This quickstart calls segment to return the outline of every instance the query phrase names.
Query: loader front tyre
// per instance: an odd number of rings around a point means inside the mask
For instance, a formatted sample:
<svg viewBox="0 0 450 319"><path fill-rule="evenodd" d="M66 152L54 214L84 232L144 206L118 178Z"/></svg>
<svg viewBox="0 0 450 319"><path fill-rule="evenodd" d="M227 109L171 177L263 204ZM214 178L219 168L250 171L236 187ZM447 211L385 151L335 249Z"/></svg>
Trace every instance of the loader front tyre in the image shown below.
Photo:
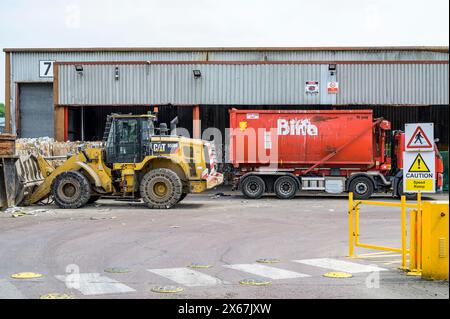
<svg viewBox="0 0 450 319"><path fill-rule="evenodd" d="M56 205L61 208L66 209L75 209L80 208L86 205L90 199L91 191L91 186L88 178L81 173L77 171L69 171L59 174L55 179L52 184L51 189L52 194Z"/></svg>
<svg viewBox="0 0 450 319"><path fill-rule="evenodd" d="M178 203L182 196L182 190L183 186L180 178L175 172L169 169L155 169L146 174L142 180L140 186L140 192L142 198L149 208L154 209L169 209Z"/></svg>
<svg viewBox="0 0 450 319"><path fill-rule="evenodd" d="M349 192L353 192L354 196L354 198L360 200L364 200L368 199L373 195L374 191L374 186L372 182L369 178L365 177L356 177L355 179L351 181L349 188Z"/></svg>

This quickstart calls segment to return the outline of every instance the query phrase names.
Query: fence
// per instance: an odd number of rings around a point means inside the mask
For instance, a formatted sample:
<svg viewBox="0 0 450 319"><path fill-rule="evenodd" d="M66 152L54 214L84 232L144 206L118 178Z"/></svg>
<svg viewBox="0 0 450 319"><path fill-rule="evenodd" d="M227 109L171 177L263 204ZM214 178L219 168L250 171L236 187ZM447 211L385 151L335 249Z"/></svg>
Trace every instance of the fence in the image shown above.
<svg viewBox="0 0 450 319"><path fill-rule="evenodd" d="M401 253L402 257L402 264L401 268L404 270L410 270L411 274L420 273L421 269L421 242L422 224L421 193L418 194L417 203L414 204L406 202L406 197L402 195L400 203L396 202L371 201L367 200L354 200L353 193L350 193L348 205L349 211L349 257L355 257L355 247ZM401 248L390 247L371 244L361 243L359 239L360 236L359 229L360 209L361 205L368 205L386 207L399 207L401 210ZM407 209L411 207L410 228L410 240L409 249L407 246ZM409 267L407 267L407 254L410 258L409 263Z"/></svg>

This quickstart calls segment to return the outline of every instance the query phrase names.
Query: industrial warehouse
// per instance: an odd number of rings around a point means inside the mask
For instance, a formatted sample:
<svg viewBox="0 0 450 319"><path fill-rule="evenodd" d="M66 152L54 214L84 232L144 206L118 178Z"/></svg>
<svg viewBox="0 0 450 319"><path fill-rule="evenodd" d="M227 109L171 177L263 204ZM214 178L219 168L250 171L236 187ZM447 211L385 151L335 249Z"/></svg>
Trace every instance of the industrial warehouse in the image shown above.
<svg viewBox="0 0 450 319"><path fill-rule="evenodd" d="M160 123L168 123L178 115L179 126L187 129L194 138L199 138L205 129L211 127L219 128L223 134L229 122L229 109L289 110L372 109L375 117L384 117L391 121L393 130L402 129L407 122L434 122L439 150L448 149L449 81L448 67L449 59L449 47L387 47L281 48L158 48L6 49L6 120L5 131L21 137L35 137L48 136L60 141L69 140L97 141L102 139L107 117L110 113L137 114L158 111Z"/></svg>
<svg viewBox="0 0 450 319"><path fill-rule="evenodd" d="M17 272L0 263L0 298L72 299L77 298L163 298L173 293L183 298L343 298L448 298L448 185L449 47L416 47L128 48L100 48L6 49L5 134L0 134L0 233L11 244L3 246L4 259L22 262L31 254L30 271ZM26 227L24 239L17 240L14 227ZM37 259L41 248L53 247L43 261ZM29 281L29 287L20 286L17 280ZM189 312L188 302L178 312ZM32 283L42 283L38 291ZM28 248L21 245L29 239Z"/></svg>

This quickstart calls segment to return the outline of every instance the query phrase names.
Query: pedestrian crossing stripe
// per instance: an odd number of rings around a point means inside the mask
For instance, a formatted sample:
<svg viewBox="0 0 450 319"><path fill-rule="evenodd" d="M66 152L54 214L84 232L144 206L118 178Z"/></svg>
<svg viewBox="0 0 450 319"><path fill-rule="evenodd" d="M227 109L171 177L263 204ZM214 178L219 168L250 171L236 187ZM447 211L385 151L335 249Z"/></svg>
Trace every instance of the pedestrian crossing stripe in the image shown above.
<svg viewBox="0 0 450 319"><path fill-rule="evenodd" d="M65 283L67 288L75 289L79 291L84 295L88 296L93 295L118 294L123 293L135 292L135 289L131 288L126 285L106 276L104 276L98 273L81 273L79 274L73 274L69 275L55 276L56 278Z"/></svg>
<svg viewBox="0 0 450 319"><path fill-rule="evenodd" d="M136 292L136 290L118 281L98 273L82 273L68 275L54 276L66 285L66 289L74 289L79 291L82 295L89 296L112 294L118 294ZM187 268L166 268L162 269L147 269L148 272L158 275L185 287L210 287L220 285L230 285L230 282ZM272 280L297 279L312 277L312 275L284 269L254 263L252 264L240 264L222 265L222 267L257 276L251 280L259 280L258 277L269 278ZM387 271L388 269L379 267L375 265L360 264L331 258L317 258L315 259L292 260L292 262L320 268L330 269L332 271L345 272L352 274L370 272ZM0 299L23 299L27 298L12 283L0 279ZM165 284L159 282L154 284Z"/></svg>
<svg viewBox="0 0 450 319"><path fill-rule="evenodd" d="M219 279L188 268L166 268L164 269L148 269L148 271L155 274L166 278L179 284L190 287L211 286L227 283Z"/></svg>
<svg viewBox="0 0 450 319"><path fill-rule="evenodd" d="M423 149L428 149L433 147L433 145L432 144L423 130L419 125L414 132L410 140L407 145L408 148Z"/></svg>
<svg viewBox="0 0 450 319"><path fill-rule="evenodd" d="M334 270L334 271L345 272L353 274L357 273L374 272L383 271L387 271L387 269L372 265L366 265L350 262L335 259L327 258L317 258L319 259L299 260L294 260L294 262L316 267Z"/></svg>
<svg viewBox="0 0 450 319"><path fill-rule="evenodd" d="M414 161L409 170L409 172L430 172L430 170L427 165L420 153L416 156L416 157Z"/></svg>
<svg viewBox="0 0 450 319"><path fill-rule="evenodd" d="M237 264L235 265L225 265L224 267L253 274L262 277L264 277L276 280L285 279L299 278L304 277L309 277L311 276L301 273L295 272L273 267L271 267L259 264Z"/></svg>

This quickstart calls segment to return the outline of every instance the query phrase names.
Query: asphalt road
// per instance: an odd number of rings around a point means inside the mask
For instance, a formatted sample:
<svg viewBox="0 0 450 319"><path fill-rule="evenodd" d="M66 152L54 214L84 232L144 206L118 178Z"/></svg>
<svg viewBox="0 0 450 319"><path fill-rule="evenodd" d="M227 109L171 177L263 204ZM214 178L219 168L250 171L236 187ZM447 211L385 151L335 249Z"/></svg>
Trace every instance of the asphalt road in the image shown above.
<svg viewBox="0 0 450 319"><path fill-rule="evenodd" d="M149 210L139 203L125 203L102 200L96 204L77 210L61 210L52 205L28 207L28 211L39 210L35 214L12 218L10 213L0 212L0 298L37 298L48 293L62 293L78 298L325 298L449 298L448 282L431 282L408 276L398 269L402 257L394 253L383 253L361 249L356 252L364 258L347 258L348 246L347 229L347 201L345 197L300 196L290 201L284 201L271 197L253 201L246 200L237 193L225 192L227 196L215 196L215 192L190 196L173 210ZM364 207L361 212L361 242L400 247L400 211L394 208ZM183 288L182 292L171 294L154 293L151 289L168 285ZM13 279L10 275L20 272L35 272L44 276L36 279ZM325 278L324 273L341 270L354 274L352 278ZM246 279L271 282L265 286L249 286L238 283ZM255 261L266 258L280 260L274 264L260 264ZM186 267L192 263L212 267L197 269ZM104 272L108 268L114 268L124 273ZM436 199L448 199L448 194L436 195Z"/></svg>

